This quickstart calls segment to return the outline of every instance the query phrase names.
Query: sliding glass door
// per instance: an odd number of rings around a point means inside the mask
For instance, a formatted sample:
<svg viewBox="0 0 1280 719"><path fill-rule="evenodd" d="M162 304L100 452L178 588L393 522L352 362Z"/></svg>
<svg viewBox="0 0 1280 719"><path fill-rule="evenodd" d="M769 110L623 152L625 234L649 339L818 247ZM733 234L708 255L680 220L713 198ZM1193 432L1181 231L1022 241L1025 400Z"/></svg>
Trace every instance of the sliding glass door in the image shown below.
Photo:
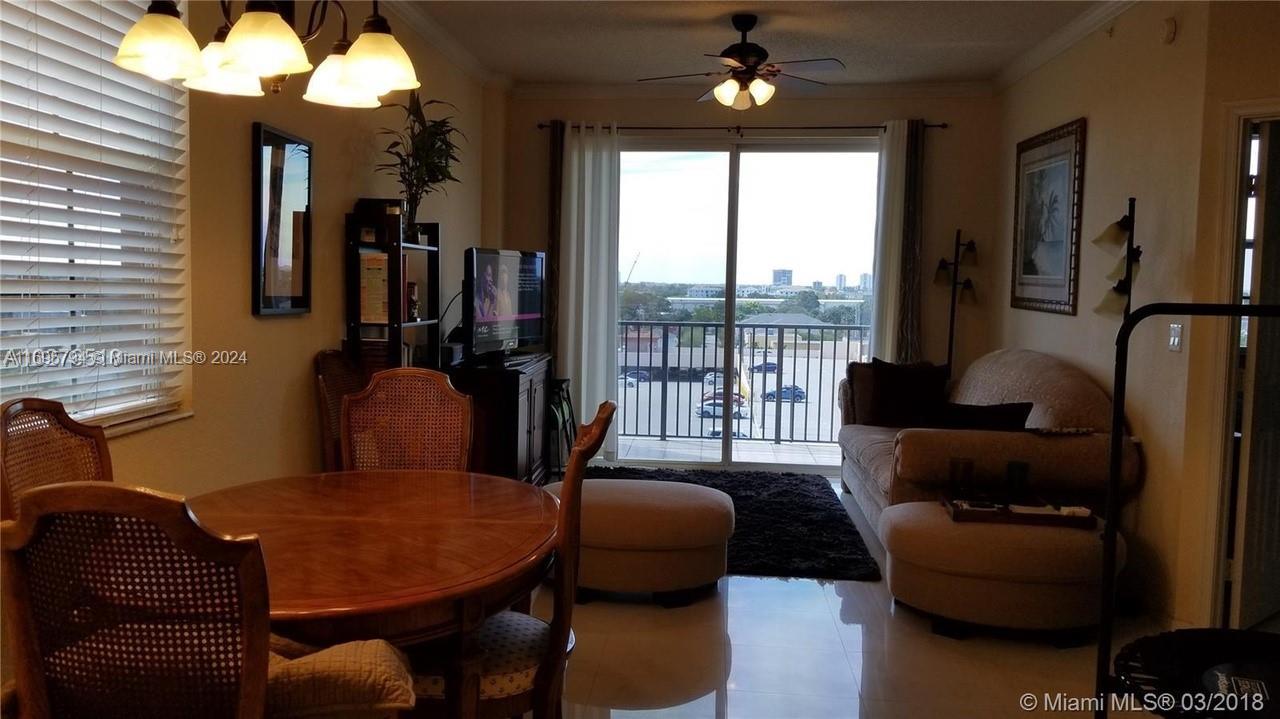
<svg viewBox="0 0 1280 719"><path fill-rule="evenodd" d="M619 228L619 312L618 335L619 459L634 461L716 464L837 465L839 418L835 391L848 361L868 356L877 163L875 139L846 139L818 144L789 142L683 143L638 141L622 153Z"/></svg>
<svg viewBox="0 0 1280 719"><path fill-rule="evenodd" d="M838 465L840 453L835 442L841 423L836 393L849 361L870 356L870 310L876 213L877 152L846 148L797 148L793 146L757 145L744 147L740 159L735 286L736 359L751 417L734 432L732 458L739 462Z"/></svg>

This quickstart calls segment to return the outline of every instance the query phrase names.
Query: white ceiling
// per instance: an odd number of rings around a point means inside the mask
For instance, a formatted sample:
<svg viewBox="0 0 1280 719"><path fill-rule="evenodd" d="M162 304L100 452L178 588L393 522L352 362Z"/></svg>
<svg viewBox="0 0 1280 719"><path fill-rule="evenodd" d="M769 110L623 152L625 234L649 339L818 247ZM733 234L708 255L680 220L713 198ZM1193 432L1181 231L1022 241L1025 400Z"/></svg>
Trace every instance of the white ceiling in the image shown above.
<svg viewBox="0 0 1280 719"><path fill-rule="evenodd" d="M571 84L594 85L629 83L640 77L716 70L717 62L701 53L715 53L739 39L728 20L735 12L755 12L761 20L748 39L766 47L772 61L833 56L844 60L848 70L806 73L812 77L833 84L938 83L992 80L1015 60L1095 6L1098 2L764 2L745 0L741 2L661 1L581 2L545 1L458 1L419 3L413 9L425 14L487 70L518 84ZM672 82L706 85L706 79L693 78Z"/></svg>

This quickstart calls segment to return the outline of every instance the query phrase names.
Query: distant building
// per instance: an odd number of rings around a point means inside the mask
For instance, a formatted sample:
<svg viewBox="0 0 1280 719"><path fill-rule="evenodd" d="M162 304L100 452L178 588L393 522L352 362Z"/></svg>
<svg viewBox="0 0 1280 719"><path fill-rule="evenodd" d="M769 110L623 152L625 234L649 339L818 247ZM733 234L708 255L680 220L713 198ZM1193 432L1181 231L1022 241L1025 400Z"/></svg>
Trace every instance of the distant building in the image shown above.
<svg viewBox="0 0 1280 719"><path fill-rule="evenodd" d="M688 296L696 298L711 298L724 296L724 290L723 286L709 285L694 285L688 289Z"/></svg>
<svg viewBox="0 0 1280 719"><path fill-rule="evenodd" d="M805 286L784 286L782 287L775 287L771 292L776 296L782 298L793 298L799 295L803 292L813 292L813 288Z"/></svg>
<svg viewBox="0 0 1280 719"><path fill-rule="evenodd" d="M846 289L847 285L847 276L844 274L837 274L835 278L835 285L837 290L842 292Z"/></svg>
<svg viewBox="0 0 1280 719"><path fill-rule="evenodd" d="M793 282L793 271L788 269L775 269L772 273L772 286L790 286Z"/></svg>
<svg viewBox="0 0 1280 719"><path fill-rule="evenodd" d="M740 298L745 298L756 297L761 295L768 294L768 288L760 285L738 285L736 292L736 296Z"/></svg>
<svg viewBox="0 0 1280 719"><path fill-rule="evenodd" d="M872 275L868 273L864 273L860 275L859 284L859 288L865 292L870 292L873 287L873 282Z"/></svg>
<svg viewBox="0 0 1280 719"><path fill-rule="evenodd" d="M812 282L812 289L817 293L822 293L824 287L822 281L818 280Z"/></svg>

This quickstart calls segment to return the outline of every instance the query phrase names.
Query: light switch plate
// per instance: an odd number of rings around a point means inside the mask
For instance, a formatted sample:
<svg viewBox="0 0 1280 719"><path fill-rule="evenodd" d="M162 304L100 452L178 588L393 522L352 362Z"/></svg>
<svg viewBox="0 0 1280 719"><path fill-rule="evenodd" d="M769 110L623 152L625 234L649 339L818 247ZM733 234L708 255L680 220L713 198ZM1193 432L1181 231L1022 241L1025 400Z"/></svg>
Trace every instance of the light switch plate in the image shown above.
<svg viewBox="0 0 1280 719"><path fill-rule="evenodd" d="M1168 346L1169 352L1182 352L1182 339L1183 325L1180 323L1169 323Z"/></svg>

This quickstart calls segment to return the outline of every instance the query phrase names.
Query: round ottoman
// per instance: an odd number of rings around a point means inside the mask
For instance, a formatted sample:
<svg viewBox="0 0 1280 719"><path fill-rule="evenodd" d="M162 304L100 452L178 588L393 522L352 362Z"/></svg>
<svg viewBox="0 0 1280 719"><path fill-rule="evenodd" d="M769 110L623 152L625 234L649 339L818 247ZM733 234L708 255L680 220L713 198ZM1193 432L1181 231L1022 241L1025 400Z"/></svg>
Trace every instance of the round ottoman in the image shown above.
<svg viewBox="0 0 1280 719"><path fill-rule="evenodd" d="M888 556L888 587L895 599L915 608L950 620L1017 629L1080 629L1097 624L1103 557L1101 528L1089 530L1059 527L953 521L941 502L911 502L885 507L879 521L878 533ZM1119 536L1117 570L1123 566L1126 552L1123 538Z"/></svg>
<svg viewBox="0 0 1280 719"><path fill-rule="evenodd" d="M626 479L585 479L582 491L581 548L578 587L611 592L677 593L714 586L727 569L727 543L734 530L734 508L730 496L718 490L688 483ZM553 483L544 489L558 496L561 483ZM674 595L671 603L679 603L680 595Z"/></svg>

